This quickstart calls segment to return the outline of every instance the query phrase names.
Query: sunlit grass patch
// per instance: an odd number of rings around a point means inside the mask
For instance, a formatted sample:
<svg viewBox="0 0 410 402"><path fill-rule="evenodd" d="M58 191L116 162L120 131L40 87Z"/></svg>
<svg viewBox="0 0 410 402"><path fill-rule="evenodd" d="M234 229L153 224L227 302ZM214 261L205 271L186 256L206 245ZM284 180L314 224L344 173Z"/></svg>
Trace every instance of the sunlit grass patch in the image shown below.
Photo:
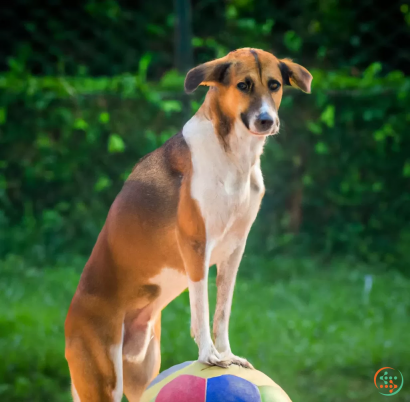
<svg viewBox="0 0 410 402"><path fill-rule="evenodd" d="M378 395L373 383L373 375L381 367L388 366L400 369L405 377L409 376L410 346L407 338L410 331L410 280L394 272L387 273L381 272L368 277L372 271L365 266L354 267L347 263L334 263L322 270L314 260L301 261L276 259L272 261L250 258L245 260L235 291L230 330L230 336L233 352L249 359L256 367L270 376L284 388L294 401L314 402L375 401ZM20 261L14 260L2 264L0 270L0 400L6 402L65 402L70 400L68 370L64 357L63 325L66 313L81 272L81 267L35 269ZM162 339L162 368L197 358L197 348L190 336L189 295L184 293L163 312ZM213 270L210 281L210 294L211 312L215 303L216 289ZM400 401L410 401L410 392L404 387L398 396Z"/></svg>

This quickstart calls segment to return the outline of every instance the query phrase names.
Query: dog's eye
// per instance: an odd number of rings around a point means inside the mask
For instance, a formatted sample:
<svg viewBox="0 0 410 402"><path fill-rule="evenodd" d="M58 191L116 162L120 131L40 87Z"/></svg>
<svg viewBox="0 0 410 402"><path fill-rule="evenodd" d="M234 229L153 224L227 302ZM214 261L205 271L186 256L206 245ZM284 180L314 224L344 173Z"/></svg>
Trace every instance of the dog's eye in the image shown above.
<svg viewBox="0 0 410 402"><path fill-rule="evenodd" d="M270 80L268 83L268 87L270 91L276 91L280 88L281 84L276 80Z"/></svg>
<svg viewBox="0 0 410 402"><path fill-rule="evenodd" d="M244 82L240 82L237 84L237 88L242 91L247 91L248 89L248 84Z"/></svg>

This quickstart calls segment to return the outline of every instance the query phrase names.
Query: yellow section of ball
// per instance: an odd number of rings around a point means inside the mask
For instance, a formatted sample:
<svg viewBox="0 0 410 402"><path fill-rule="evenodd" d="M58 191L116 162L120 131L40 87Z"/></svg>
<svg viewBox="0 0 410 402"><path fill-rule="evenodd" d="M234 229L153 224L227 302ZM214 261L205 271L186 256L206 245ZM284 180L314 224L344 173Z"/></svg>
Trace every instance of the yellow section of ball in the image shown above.
<svg viewBox="0 0 410 402"><path fill-rule="evenodd" d="M210 366L197 362L193 362L193 363L171 374L145 391L141 399L141 402L152 402L163 387L172 380L181 375L191 375L203 378L210 378L228 374L240 377L252 383L258 387L263 387L261 390L262 402L291 402L289 397L282 388L266 375L258 370L247 369L239 366L233 365L227 368L223 368L215 366Z"/></svg>

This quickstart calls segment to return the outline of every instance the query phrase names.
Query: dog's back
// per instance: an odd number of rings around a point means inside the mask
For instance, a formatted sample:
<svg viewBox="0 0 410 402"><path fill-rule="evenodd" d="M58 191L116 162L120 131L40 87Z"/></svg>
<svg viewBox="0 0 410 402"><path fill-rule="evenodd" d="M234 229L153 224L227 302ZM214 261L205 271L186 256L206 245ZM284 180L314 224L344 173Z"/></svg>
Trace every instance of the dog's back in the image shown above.
<svg viewBox="0 0 410 402"><path fill-rule="evenodd" d="M137 288L165 266L183 269L176 242L175 229L182 177L190 172L190 152L181 133L178 133L159 148L146 156L138 162L112 205L105 224L82 275L78 291L110 298L125 298L129 303L131 294L139 295L141 291Z"/></svg>
<svg viewBox="0 0 410 402"><path fill-rule="evenodd" d="M102 334L108 344L122 346L124 357L130 361L123 364L132 365L145 356L149 347L150 335L155 322L151 322L153 316L159 315L160 310L187 287L183 262L180 256L176 235L177 214L182 182L185 175L190 174L190 152L181 133L171 138L161 147L144 157L134 168L114 202L108 214L107 219L81 277L79 285L72 301L66 321L66 334L67 350L79 348L85 359L93 357L87 355L87 349L93 350L98 349L97 340ZM141 388L141 380L144 385L159 368L159 360L155 359L150 368L136 378L129 379L130 385ZM76 345L76 339L85 335L91 344ZM77 388L85 387L82 378L77 378L76 383ZM163 291L169 283L171 292ZM105 331L111 332L110 337L106 338ZM109 366L103 370L109 372ZM158 337L161 329L157 328ZM78 390L73 389L74 396Z"/></svg>

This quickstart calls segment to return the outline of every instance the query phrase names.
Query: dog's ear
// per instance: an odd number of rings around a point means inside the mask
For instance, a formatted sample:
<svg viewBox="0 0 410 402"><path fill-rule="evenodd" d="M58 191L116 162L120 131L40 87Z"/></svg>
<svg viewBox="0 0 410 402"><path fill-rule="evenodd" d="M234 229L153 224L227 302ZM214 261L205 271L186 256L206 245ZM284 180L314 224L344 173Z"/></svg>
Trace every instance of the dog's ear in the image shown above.
<svg viewBox="0 0 410 402"><path fill-rule="evenodd" d="M191 93L196 90L199 85L204 85L209 86L214 85L218 83L223 84L229 84L229 75L228 70L232 63L225 61L221 59L217 59L200 65L192 69L188 72L186 76L184 85L186 93Z"/></svg>
<svg viewBox="0 0 410 402"><path fill-rule="evenodd" d="M301 65L294 63L288 59L284 59L279 61L279 65L281 72L284 85L290 85L303 91L303 92L310 93L311 91L311 83L313 78L309 71Z"/></svg>

